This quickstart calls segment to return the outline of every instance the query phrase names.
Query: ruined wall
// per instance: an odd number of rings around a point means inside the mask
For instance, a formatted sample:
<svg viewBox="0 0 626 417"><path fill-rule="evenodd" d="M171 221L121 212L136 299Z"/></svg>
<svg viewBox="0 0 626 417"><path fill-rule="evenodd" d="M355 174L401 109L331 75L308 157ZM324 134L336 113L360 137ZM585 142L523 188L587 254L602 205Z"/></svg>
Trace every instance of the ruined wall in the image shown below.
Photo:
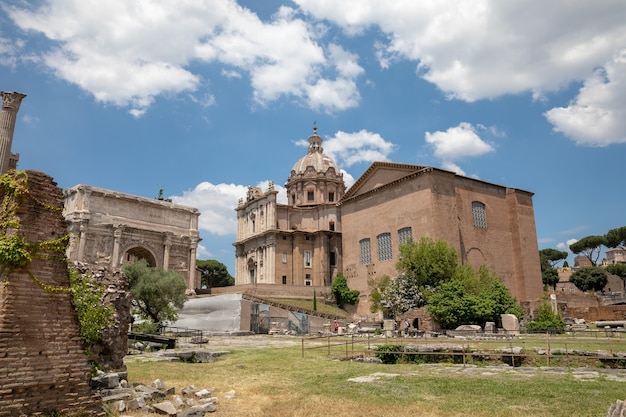
<svg viewBox="0 0 626 417"><path fill-rule="evenodd" d="M89 349L93 356L93 360L105 371L118 371L127 369L123 361L128 349L128 332L131 321L131 296L128 290L128 281L121 269L113 269L106 266L90 265L80 262L75 262L71 265L78 273L97 284L106 287L103 303L113 305L114 311L111 324L103 329L101 339L98 343L91 345Z"/></svg>
<svg viewBox="0 0 626 417"><path fill-rule="evenodd" d="M0 417L58 412L73 413L83 411L84 415L93 415L101 412L101 403L89 387L90 367L81 345L78 319L71 303L71 295L66 291L51 289L69 287L69 276L64 256L56 251L42 250L25 268L16 269L4 276L5 282L0 288ZM60 238L66 234L66 223L60 211L63 201L63 195L50 176L36 171L27 171L29 195L22 198L15 214L20 224L17 234L28 242L35 243ZM0 199L6 195L6 188L0 186ZM14 229L2 229L5 236L14 233ZM2 214L6 214L6 206L2 205Z"/></svg>

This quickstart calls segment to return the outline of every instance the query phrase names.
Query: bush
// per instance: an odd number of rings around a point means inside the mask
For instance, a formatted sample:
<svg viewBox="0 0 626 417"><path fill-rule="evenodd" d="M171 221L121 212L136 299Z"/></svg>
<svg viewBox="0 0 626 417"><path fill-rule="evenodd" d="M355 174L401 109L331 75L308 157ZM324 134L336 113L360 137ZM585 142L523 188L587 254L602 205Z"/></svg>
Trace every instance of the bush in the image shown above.
<svg viewBox="0 0 626 417"><path fill-rule="evenodd" d="M544 332L557 333L559 334L564 333L565 327L564 321L558 313L553 313L551 306L546 303L542 303L539 308L538 315L536 319L527 323L526 328L529 332Z"/></svg>
<svg viewBox="0 0 626 417"><path fill-rule="evenodd" d="M404 345L385 344L377 347L375 351L375 356L382 361L383 364L395 364L399 362L402 355L404 351Z"/></svg>
<svg viewBox="0 0 626 417"><path fill-rule="evenodd" d="M347 284L347 281L343 274L339 273L334 279L332 283L332 289L336 302L339 307L343 307L344 304L349 304L353 305L357 303L360 292L357 290L350 290Z"/></svg>

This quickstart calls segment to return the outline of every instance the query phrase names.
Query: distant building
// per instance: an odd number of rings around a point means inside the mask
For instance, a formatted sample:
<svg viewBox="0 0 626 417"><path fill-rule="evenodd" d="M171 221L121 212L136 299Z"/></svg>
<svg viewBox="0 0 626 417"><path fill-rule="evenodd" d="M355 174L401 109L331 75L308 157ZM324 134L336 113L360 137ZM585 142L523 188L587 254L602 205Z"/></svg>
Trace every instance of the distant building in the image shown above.
<svg viewBox="0 0 626 417"><path fill-rule="evenodd" d="M78 185L64 191L64 217L68 221L71 237L67 256L70 261L79 261L94 265L98 264L116 268L127 262L131 262L137 259L146 259L148 266L177 271L185 278L189 291L200 287L199 276L195 267L196 251L199 240L198 223L199 211L195 208L188 207L157 199L151 199L86 185Z"/></svg>
<svg viewBox="0 0 626 417"><path fill-rule="evenodd" d="M425 236L438 240L444 240L459 253L460 262L477 267L483 264L499 273L512 294L521 301L539 300L543 290L531 193L457 175L451 172L427 166L382 162L375 162L346 193L340 170L333 160L323 153L322 139L314 128L307 154L294 165L287 182L287 205L278 204L272 184L266 192L252 186L236 208L238 223L236 247L236 285L255 283L300 286L329 286L338 272L347 277L349 288L360 290L361 296L356 315L369 316L369 292L368 279L385 275L396 276L395 264L399 258L399 245L411 238L416 241Z"/></svg>
<svg viewBox="0 0 626 417"><path fill-rule="evenodd" d="M581 255L577 255L574 259L574 269L579 268L592 267L593 265L592 261L587 256Z"/></svg>
<svg viewBox="0 0 626 417"><path fill-rule="evenodd" d="M626 249L622 248L613 248L605 251L606 260L606 264L610 265L615 264L626 264Z"/></svg>

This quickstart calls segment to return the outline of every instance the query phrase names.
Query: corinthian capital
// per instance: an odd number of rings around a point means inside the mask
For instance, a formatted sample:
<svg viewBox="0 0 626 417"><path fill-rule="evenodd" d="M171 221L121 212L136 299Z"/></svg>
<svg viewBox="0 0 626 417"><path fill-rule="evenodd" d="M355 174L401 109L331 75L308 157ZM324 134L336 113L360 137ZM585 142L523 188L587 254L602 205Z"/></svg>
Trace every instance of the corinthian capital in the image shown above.
<svg viewBox="0 0 626 417"><path fill-rule="evenodd" d="M26 97L26 94L15 92L4 92L0 92L2 99L2 108L17 111L19 109L22 99Z"/></svg>

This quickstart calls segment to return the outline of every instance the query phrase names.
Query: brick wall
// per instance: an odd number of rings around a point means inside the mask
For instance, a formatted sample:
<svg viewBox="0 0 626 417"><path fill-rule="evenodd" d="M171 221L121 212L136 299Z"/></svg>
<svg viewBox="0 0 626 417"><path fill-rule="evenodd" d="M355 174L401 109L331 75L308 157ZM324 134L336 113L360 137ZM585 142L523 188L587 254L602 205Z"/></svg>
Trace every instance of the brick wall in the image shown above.
<svg viewBox="0 0 626 417"><path fill-rule="evenodd" d="M4 287L0 291L0 417L40 414L56 412L75 413L82 411L86 416L101 413L101 401L93 394L89 385L90 367L81 345L78 320L71 303L71 296L65 292L47 292L33 280L26 270L15 270L9 274ZM30 198L24 198L17 212L21 226L18 233L28 242L40 242L61 237L66 233L66 224L60 212L52 211L43 207ZM59 260L35 259L26 267L33 275L47 285L58 287L69 287L67 264ZM37 171L28 171L28 187L32 196L50 206L62 207L63 195L50 176ZM4 197L4 190L0 189L0 198ZM47 254L58 256L53 252Z"/></svg>

